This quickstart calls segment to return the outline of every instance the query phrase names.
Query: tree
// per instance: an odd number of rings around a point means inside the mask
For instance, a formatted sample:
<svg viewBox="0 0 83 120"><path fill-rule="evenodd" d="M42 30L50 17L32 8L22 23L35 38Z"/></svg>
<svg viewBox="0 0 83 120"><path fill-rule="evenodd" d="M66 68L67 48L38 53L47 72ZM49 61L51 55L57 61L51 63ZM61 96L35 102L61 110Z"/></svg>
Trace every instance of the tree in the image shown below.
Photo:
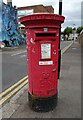
<svg viewBox="0 0 83 120"><path fill-rule="evenodd" d="M77 33L79 33L83 30L83 26L77 28Z"/></svg>
<svg viewBox="0 0 83 120"><path fill-rule="evenodd" d="M72 27L66 27L64 31L64 35L68 35L68 37L71 32L72 34Z"/></svg>

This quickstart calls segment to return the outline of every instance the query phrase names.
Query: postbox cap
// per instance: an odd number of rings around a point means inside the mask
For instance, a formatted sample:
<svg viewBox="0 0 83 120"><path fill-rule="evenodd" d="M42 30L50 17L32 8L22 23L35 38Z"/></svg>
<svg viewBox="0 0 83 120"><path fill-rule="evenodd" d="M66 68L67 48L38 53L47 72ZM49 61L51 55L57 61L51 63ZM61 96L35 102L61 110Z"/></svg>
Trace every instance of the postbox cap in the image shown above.
<svg viewBox="0 0 83 120"><path fill-rule="evenodd" d="M64 22L65 17L57 14L49 13L35 13L33 14L29 14L31 15L24 16L19 19L19 23L20 22L26 26L29 25L30 22L34 22L36 25L38 22L39 21L43 21L44 24L44 21L48 21L51 22L52 21L53 23L53 20L55 24L56 23L58 22L57 26L58 25L59 25ZM41 22L41 24L42 24L42 23Z"/></svg>

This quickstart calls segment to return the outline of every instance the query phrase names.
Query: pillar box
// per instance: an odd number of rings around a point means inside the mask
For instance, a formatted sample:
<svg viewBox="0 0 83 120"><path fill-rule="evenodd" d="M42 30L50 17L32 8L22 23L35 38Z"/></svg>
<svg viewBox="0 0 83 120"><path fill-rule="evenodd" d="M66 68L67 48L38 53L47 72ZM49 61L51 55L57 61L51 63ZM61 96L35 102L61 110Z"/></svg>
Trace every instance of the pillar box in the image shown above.
<svg viewBox="0 0 83 120"><path fill-rule="evenodd" d="M38 14L33 14L25 16L19 19L19 20L25 27L27 33L26 34L27 51L27 55L28 73L28 85L29 83L28 90L29 104L32 109L36 111L48 111L52 109L56 106L57 102L58 88L58 54L59 36L59 31L61 23L63 23L65 18L62 16L54 14L44 13L36 13Z"/></svg>

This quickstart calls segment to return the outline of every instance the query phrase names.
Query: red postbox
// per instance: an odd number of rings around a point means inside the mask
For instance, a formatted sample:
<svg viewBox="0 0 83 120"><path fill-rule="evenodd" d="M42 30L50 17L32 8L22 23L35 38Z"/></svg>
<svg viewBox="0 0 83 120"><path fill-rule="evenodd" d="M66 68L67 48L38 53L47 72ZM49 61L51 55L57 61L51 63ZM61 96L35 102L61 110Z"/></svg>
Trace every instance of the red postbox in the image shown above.
<svg viewBox="0 0 83 120"><path fill-rule="evenodd" d="M26 37L27 49L27 53L28 71L28 83L29 85L28 89L29 97L29 103L30 107L37 111L47 111L53 109L56 105L57 101L58 85L58 54L59 36L59 31L61 23L65 22L64 21L64 17L59 15L46 13L40 13L38 14L33 14L25 16L19 19L20 22L25 25L25 28L27 32Z"/></svg>

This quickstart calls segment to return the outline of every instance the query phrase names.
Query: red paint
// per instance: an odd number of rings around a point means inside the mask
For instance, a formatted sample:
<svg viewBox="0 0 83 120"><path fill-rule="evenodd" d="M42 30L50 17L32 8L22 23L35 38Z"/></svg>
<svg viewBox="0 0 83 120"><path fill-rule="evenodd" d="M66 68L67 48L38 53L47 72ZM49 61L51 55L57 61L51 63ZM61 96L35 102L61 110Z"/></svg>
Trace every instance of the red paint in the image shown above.
<svg viewBox="0 0 83 120"><path fill-rule="evenodd" d="M40 97L48 97L53 95L57 93L58 91L58 52L59 36L59 32L60 24L64 22L64 17L59 15L53 14L49 14L46 13L42 14L34 14L22 17L19 21L23 24L25 25L27 33L27 50L28 68L28 72L29 86L28 91L29 89L30 94ZM44 56L46 54L41 54L41 49L44 50L45 45L46 44L48 44L47 47L48 50L48 52L51 45L51 49L48 55ZM47 56L49 58L43 59L43 57L45 57ZM45 44L44 45L40 45L43 44ZM43 51L45 52L47 52L47 51ZM51 57L50 55L51 53Z"/></svg>

